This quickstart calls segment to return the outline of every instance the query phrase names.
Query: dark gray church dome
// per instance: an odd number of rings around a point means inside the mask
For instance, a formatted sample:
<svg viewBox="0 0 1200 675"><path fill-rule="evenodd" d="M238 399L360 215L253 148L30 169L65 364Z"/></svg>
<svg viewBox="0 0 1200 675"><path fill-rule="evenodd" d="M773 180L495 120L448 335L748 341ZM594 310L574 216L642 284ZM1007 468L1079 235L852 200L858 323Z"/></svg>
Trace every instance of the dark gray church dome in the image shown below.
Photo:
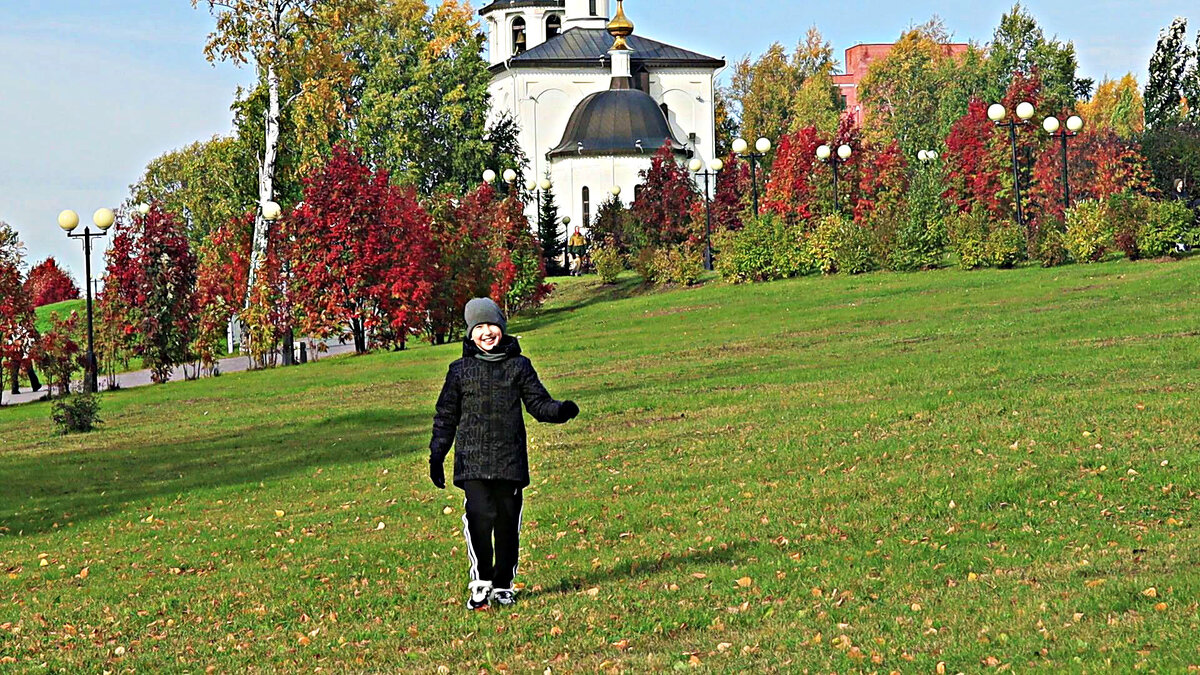
<svg viewBox="0 0 1200 675"><path fill-rule="evenodd" d="M566 127L561 143L547 154L551 158L571 156L604 156L653 155L668 141L676 154L687 154L687 148L675 138L664 114L652 97L640 90L632 88L614 88L589 95L580 102L573 112Z"/></svg>

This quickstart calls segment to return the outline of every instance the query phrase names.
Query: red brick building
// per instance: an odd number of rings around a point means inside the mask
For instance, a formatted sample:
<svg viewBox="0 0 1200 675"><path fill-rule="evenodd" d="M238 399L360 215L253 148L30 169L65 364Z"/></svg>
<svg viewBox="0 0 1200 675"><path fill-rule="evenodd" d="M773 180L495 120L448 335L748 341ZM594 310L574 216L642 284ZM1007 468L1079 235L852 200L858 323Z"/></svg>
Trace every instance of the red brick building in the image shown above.
<svg viewBox="0 0 1200 675"><path fill-rule="evenodd" d="M864 118L863 111L858 99L858 85L866 73L871 63L883 58L891 51L893 44L859 44L846 50L844 62L844 74L834 75L833 80L840 92L846 109L853 112L857 121L861 126ZM970 46L965 43L953 43L941 45L947 56L955 56L965 53Z"/></svg>

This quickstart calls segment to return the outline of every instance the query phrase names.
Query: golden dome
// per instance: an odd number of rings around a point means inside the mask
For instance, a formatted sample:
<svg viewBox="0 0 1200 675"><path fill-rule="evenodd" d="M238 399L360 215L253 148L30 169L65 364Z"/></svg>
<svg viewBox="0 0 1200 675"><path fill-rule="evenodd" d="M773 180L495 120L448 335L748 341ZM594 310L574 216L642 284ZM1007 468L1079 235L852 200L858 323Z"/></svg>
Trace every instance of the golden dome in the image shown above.
<svg viewBox="0 0 1200 675"><path fill-rule="evenodd" d="M630 50L625 38L633 34L634 30L634 25L625 14L623 10L623 0L618 0L618 6L616 14L607 27L608 32L616 38L613 45L612 50Z"/></svg>

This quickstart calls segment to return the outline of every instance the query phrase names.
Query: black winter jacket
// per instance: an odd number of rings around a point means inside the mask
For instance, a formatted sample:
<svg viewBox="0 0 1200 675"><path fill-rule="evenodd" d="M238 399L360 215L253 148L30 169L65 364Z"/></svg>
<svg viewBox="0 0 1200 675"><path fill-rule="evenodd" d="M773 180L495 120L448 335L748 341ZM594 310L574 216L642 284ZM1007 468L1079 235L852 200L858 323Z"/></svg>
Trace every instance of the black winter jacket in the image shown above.
<svg viewBox="0 0 1200 675"><path fill-rule="evenodd" d="M529 413L539 422L564 423L562 403L553 399L541 383L529 359L522 355L518 341L510 336L504 336L496 352L505 354L503 361L489 362L475 357L483 352L470 340L464 340L463 357L450 364L444 385L436 405L430 449L432 462L440 464L454 445L455 451L453 483L461 487L466 480L506 480L519 482L524 487L530 483L526 442L526 431L521 406L523 402Z"/></svg>

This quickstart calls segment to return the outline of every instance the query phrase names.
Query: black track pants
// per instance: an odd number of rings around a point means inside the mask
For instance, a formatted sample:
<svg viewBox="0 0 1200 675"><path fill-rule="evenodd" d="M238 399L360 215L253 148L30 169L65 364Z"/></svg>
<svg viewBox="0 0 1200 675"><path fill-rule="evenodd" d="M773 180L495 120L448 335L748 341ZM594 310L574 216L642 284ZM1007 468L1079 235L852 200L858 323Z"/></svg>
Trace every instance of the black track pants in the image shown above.
<svg viewBox="0 0 1200 675"><path fill-rule="evenodd" d="M523 491L519 482L470 480L461 485L465 493L464 534L466 539L471 581L492 581L495 588L511 588L518 569L519 541L523 501Z"/></svg>

